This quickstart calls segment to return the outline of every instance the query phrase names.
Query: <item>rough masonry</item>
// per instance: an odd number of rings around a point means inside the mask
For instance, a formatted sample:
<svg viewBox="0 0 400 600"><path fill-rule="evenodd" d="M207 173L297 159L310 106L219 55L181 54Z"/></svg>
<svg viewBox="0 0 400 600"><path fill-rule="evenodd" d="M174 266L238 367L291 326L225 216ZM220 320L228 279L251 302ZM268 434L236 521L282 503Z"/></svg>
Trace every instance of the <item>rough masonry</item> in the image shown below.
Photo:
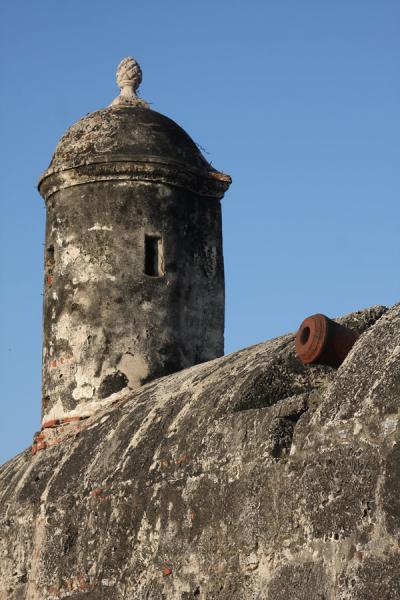
<svg viewBox="0 0 400 600"><path fill-rule="evenodd" d="M400 308L371 307L336 320L360 335L340 368L303 364L297 357L292 333L223 357L224 294L220 202L231 178L213 170L181 127L151 109L135 94L141 79L141 68L132 58L121 62L117 77L122 92L109 107L82 119L65 134L39 186L47 207L42 430L34 436L34 445L0 468L0 600L400 600L400 440L399 417L400 377Z"/></svg>
<svg viewBox="0 0 400 600"><path fill-rule="evenodd" d="M49 167L40 180L39 189L46 203L43 365L43 423L55 419L90 415L101 405L114 400L119 392L135 388L153 379L222 355L224 351L224 278L220 200L230 183L230 177L213 169L187 134L172 120L152 110L135 93L141 79L140 66L132 59L124 59L116 74L122 93L109 107L90 114L73 125L61 139Z"/></svg>
<svg viewBox="0 0 400 600"><path fill-rule="evenodd" d="M25 451L0 469L0 600L122 600L288 600L400 600L399 542L400 538L399 415L400 332L400 305L389 310L377 307L346 316L341 322L363 333L340 368L304 365L296 358L293 335L287 335L146 384L86 421L80 430L73 429L63 442L36 453Z"/></svg>

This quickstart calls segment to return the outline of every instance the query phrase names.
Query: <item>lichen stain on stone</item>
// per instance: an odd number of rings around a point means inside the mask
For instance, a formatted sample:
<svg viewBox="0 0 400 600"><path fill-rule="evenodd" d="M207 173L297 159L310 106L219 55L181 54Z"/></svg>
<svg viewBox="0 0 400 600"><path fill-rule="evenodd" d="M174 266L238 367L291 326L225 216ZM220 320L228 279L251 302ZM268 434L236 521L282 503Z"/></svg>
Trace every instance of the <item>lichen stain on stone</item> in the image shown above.
<svg viewBox="0 0 400 600"><path fill-rule="evenodd" d="M68 130L58 145L49 169L43 175L38 187L47 205L46 248L52 248L52 271L45 286L44 307L43 396L48 398L43 417L56 412L51 406L63 407L65 415L77 414L127 388L133 389L154 379L222 355L224 320L224 282L220 201L230 182L229 178L219 180L211 175L216 172L204 158L193 140L173 121L135 101L134 105L110 107L86 116ZM147 272L146 236L159 238L157 273ZM57 371L47 368L49 360L58 363L67 350L71 355L70 364Z"/></svg>
<svg viewBox="0 0 400 600"><path fill-rule="evenodd" d="M120 390L119 402L102 405L86 422L88 427L63 442L31 457L29 450L0 468L0 599L52 600L58 597L87 600L134 598L161 599L275 600L323 598L329 600L399 599L399 451L397 364L393 359L400 341L400 306L385 313L371 310L347 316L365 330L339 371L296 365L292 336L286 336L170 375L134 391ZM127 350L116 357L114 367L128 379L136 372L135 355Z"/></svg>

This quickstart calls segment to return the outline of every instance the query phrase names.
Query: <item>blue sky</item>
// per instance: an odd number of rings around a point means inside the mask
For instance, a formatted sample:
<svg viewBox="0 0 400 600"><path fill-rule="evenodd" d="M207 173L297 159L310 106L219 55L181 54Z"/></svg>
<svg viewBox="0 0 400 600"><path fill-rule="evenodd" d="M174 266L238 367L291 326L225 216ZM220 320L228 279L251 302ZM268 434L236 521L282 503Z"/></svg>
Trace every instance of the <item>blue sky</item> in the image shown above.
<svg viewBox="0 0 400 600"><path fill-rule="evenodd" d="M226 280L226 353L296 329L305 316L320 311L331 317L374 304L392 305L400 299L399 261L400 121L400 3L396 0L321 0L227 1L103 1L33 2L16 0L2 3L0 10L1 78L1 142L0 306L2 406L0 464L27 446L40 424L41 331L44 207L36 188L38 177L48 165L57 142L67 127L85 114L107 105L118 93L114 78L116 65L124 56L134 55L141 64L144 76L140 93L155 109L175 119L205 151L215 167L232 175L233 183L223 203Z"/></svg>

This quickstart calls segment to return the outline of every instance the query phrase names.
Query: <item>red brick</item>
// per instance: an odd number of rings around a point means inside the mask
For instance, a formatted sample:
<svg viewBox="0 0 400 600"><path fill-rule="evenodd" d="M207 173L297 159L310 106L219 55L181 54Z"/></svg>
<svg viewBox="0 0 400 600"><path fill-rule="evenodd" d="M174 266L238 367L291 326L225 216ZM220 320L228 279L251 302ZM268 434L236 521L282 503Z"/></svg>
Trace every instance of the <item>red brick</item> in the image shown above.
<svg viewBox="0 0 400 600"><path fill-rule="evenodd" d="M74 416L72 417L67 417L63 419L62 420L63 423L68 423L82 420L80 416Z"/></svg>
<svg viewBox="0 0 400 600"><path fill-rule="evenodd" d="M43 423L42 428L42 430L48 428L52 428L56 427L60 424L60 420L58 419L52 419L54 420L49 420Z"/></svg>

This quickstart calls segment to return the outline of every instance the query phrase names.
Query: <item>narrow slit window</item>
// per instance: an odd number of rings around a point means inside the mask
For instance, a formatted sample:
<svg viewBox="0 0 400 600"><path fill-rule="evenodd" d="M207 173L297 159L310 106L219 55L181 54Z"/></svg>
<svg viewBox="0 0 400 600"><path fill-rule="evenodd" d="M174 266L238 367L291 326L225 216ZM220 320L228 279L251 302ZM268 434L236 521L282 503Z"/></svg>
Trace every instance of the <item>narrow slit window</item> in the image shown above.
<svg viewBox="0 0 400 600"><path fill-rule="evenodd" d="M146 275L153 277L160 277L164 275L163 260L163 255L162 240L160 236L150 235L145 235L145 260L144 271Z"/></svg>
<svg viewBox="0 0 400 600"><path fill-rule="evenodd" d="M51 268L53 267L55 262L54 259L54 246L52 245L50 246L48 246L46 250L46 267Z"/></svg>

